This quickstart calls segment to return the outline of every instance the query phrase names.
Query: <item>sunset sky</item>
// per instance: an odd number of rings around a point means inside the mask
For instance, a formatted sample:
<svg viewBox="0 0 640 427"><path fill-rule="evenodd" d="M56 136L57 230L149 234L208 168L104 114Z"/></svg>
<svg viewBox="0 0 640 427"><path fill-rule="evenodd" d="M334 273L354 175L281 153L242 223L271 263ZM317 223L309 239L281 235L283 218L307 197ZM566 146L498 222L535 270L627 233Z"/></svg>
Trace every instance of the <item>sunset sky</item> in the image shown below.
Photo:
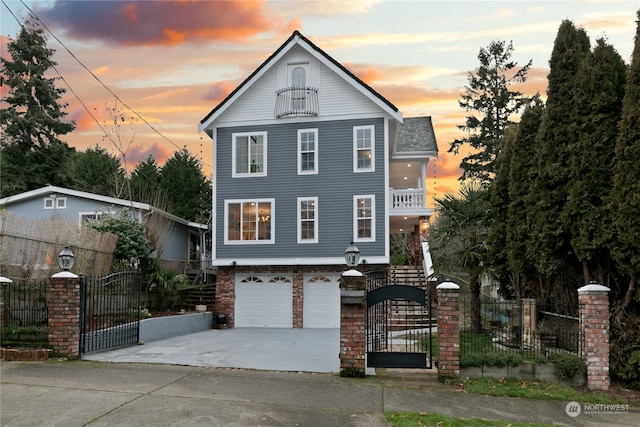
<svg viewBox="0 0 640 427"><path fill-rule="evenodd" d="M117 155L116 145L104 138L92 115L102 124L108 120L105 105L112 106L116 96L142 117L123 129L123 143L129 167L152 154L162 163L184 145L202 161L205 173L210 173L213 162L211 142L204 134L197 134L197 123L290 36L296 29L397 106L405 117L431 115L441 156L428 170L428 191L431 196L457 191L460 158L447 153L451 141L463 135L456 127L464 123L466 112L457 105L469 72L478 67L477 52L494 40L513 41L514 59L521 66L533 59L528 82L517 88L528 95L545 92L548 63L557 31L564 18L585 29L594 46L596 38L605 37L629 64L640 1L380 1L376 0L288 1L29 1L1 0L1 54L5 58L8 38L18 36L19 21L24 22L29 7L57 38L49 34L48 46L56 50L57 69L70 87L59 81L59 87L65 87L68 117L76 122L76 130L63 139L80 150L99 145ZM1 88L2 97L7 95L7 86ZM134 114L119 105L130 116Z"/></svg>

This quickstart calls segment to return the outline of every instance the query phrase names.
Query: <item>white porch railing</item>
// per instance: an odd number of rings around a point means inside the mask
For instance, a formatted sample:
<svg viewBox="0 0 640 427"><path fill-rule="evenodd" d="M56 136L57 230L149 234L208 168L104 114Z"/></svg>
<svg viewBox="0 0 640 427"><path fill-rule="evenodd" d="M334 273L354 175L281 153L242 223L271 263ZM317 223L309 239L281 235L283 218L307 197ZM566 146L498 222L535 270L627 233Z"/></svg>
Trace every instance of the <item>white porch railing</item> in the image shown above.
<svg viewBox="0 0 640 427"><path fill-rule="evenodd" d="M425 191L422 189L390 189L392 203L391 210L423 209L427 209L426 202Z"/></svg>

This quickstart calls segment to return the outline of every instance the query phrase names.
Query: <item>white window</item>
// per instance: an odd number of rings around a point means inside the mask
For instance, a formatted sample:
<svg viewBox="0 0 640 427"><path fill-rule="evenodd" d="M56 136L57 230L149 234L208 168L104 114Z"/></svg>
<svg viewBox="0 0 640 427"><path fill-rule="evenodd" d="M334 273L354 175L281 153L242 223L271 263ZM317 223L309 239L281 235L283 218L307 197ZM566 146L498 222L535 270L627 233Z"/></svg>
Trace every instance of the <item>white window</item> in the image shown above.
<svg viewBox="0 0 640 427"><path fill-rule="evenodd" d="M54 195L43 199L45 200L44 201L44 209L66 209L67 207L67 198L65 197L57 197Z"/></svg>
<svg viewBox="0 0 640 427"><path fill-rule="evenodd" d="M233 164L232 177L253 176L265 176L267 173L266 167L267 163L267 157L266 153L267 147L267 132L254 132L252 133L235 133L232 135L233 143Z"/></svg>
<svg viewBox="0 0 640 427"><path fill-rule="evenodd" d="M303 129L298 131L298 174L318 174L318 156L317 152L318 134L318 129Z"/></svg>
<svg viewBox="0 0 640 427"><path fill-rule="evenodd" d="M297 229L298 243L318 243L318 223L317 212L318 200L316 196L315 198L297 198L298 225Z"/></svg>
<svg viewBox="0 0 640 427"><path fill-rule="evenodd" d="M356 195L354 198L354 241L375 241L375 195Z"/></svg>
<svg viewBox="0 0 640 427"><path fill-rule="evenodd" d="M288 76L291 95L291 110L294 112L304 112L307 108L307 78L309 67L309 63L301 63L297 64L288 64L289 76Z"/></svg>
<svg viewBox="0 0 640 427"><path fill-rule="evenodd" d="M225 243L274 243L274 199L258 199L254 200L229 200L225 201Z"/></svg>
<svg viewBox="0 0 640 427"><path fill-rule="evenodd" d="M91 221L94 221L100 219L105 215L108 215L109 213L105 214L104 212L81 212L79 213L80 219L80 225L84 225Z"/></svg>
<svg viewBox="0 0 640 427"><path fill-rule="evenodd" d="M375 163L375 145L374 136L375 126L361 126L353 128L354 152L354 172L373 172Z"/></svg>

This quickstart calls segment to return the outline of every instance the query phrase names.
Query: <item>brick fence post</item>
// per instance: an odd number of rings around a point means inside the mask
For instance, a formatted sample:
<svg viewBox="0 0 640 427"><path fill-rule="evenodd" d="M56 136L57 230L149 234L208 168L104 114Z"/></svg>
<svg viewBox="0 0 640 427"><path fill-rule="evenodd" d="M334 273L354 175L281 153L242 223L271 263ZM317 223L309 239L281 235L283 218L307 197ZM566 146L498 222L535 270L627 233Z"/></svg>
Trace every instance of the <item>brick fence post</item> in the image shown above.
<svg viewBox="0 0 640 427"><path fill-rule="evenodd" d="M610 317L608 293L610 289L594 282L592 282L578 289L579 301L579 317L580 331L583 341L581 356L586 365L587 371L587 387L592 390L608 390L610 386L609 365L609 331Z"/></svg>
<svg viewBox="0 0 640 427"><path fill-rule="evenodd" d="M366 368L366 331L365 327L366 307L366 277L356 270L349 270L342 275L340 284L341 298L340 329L340 375L350 377L364 377Z"/></svg>
<svg viewBox="0 0 640 427"><path fill-rule="evenodd" d="M1 333L4 329L4 316L5 312L4 301L4 286L8 286L12 284L13 282L12 280L3 276L0 276L0 331Z"/></svg>
<svg viewBox="0 0 640 427"><path fill-rule="evenodd" d="M78 276L67 271L54 274L51 278L48 293L48 305L49 319L48 323L49 333L49 345L51 346L53 355L67 357L72 359L79 357L80 334L80 285Z"/></svg>
<svg viewBox="0 0 640 427"><path fill-rule="evenodd" d="M438 303L437 301L438 355L438 381L443 382L449 379L459 378L460 372L459 355L460 351L459 340L459 293L460 287L452 282L444 282L436 287Z"/></svg>

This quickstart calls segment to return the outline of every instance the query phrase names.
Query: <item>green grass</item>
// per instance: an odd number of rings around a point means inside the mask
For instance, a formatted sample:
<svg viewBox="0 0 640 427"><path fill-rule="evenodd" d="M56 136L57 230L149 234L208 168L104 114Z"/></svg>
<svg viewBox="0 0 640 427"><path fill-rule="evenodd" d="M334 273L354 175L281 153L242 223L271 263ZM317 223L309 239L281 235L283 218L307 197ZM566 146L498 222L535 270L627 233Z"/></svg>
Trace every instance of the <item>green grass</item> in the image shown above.
<svg viewBox="0 0 640 427"><path fill-rule="evenodd" d="M500 379L484 378L467 378L460 381L459 383L468 393L484 395L518 397L530 399L565 401L576 401L586 403L591 403L608 404L617 403L624 404L629 402L615 400L609 395L593 393L584 393L569 386L557 384L546 383L533 380L519 380L511 378Z"/></svg>
<svg viewBox="0 0 640 427"><path fill-rule="evenodd" d="M504 421L480 419L481 418L465 419L436 414L410 413L386 412L385 417L392 427L463 427L505 427L509 426L514 427L550 427L550 424L530 423L520 423Z"/></svg>

